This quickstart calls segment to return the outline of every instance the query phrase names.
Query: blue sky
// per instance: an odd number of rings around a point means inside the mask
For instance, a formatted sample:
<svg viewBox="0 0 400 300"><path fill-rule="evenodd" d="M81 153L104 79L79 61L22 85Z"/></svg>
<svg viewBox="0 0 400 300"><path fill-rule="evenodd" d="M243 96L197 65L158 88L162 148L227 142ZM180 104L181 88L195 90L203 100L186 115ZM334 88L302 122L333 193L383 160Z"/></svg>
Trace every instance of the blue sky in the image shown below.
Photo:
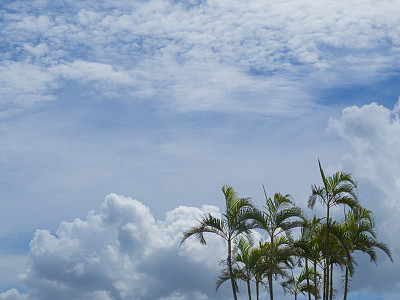
<svg viewBox="0 0 400 300"><path fill-rule="evenodd" d="M317 161L319 157L327 173L343 170L353 173L358 181L361 202L376 213L379 239L391 246L395 262L391 263L383 256L376 267L363 257L353 280L351 299L396 299L400 297L400 283L396 272L400 258L399 223L400 166L399 72L400 42L399 21L400 5L395 1L239 1L177 1L170 0L128 1L18 0L1 2L0 9L2 38L0 42L0 182L2 189L0 239L0 299L227 299L231 296L228 288L213 292L213 282L218 273L218 261L223 255L223 245L213 239L208 247L201 247L193 241L178 249L180 233L193 224L203 211L219 212L223 207L221 185L230 183L241 195L252 197L257 204L262 204L262 181L270 192L290 193L305 210L311 184L320 182ZM177 271L170 276L171 268Z"/></svg>

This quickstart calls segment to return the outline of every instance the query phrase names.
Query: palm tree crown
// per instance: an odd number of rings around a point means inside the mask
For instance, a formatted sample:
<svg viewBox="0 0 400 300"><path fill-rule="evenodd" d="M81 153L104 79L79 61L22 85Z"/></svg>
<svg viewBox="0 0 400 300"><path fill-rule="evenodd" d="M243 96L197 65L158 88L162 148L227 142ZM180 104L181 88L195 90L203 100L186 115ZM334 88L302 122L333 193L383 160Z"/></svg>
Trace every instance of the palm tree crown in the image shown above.
<svg viewBox="0 0 400 300"><path fill-rule="evenodd" d="M265 203L264 210L253 209L251 213L247 217L253 220L255 227L264 230L268 233L270 240L270 245L272 245L269 250L270 251L268 256L269 266L268 268L269 272L267 273L270 299L273 300L273 283L272 279L273 275L273 251L275 242L275 238L284 233L290 236L290 230L294 228L302 225L303 214L300 208L294 205L289 194L283 195L279 193L275 193L273 199L267 196L264 185L263 184L264 193L266 198ZM301 219L299 220L292 220L293 216Z"/></svg>
<svg viewBox="0 0 400 300"><path fill-rule="evenodd" d="M330 241L329 237L330 233L330 208L337 205L342 204L349 206L352 209L358 207L358 198L356 192L357 184L350 174L343 172L337 172L329 177L325 177L320 161L318 159L321 177L323 181L323 186L312 185L312 193L309 198L308 205L310 208L314 208L317 198L326 208L326 270L325 268L326 279L324 293L326 300L329 298L329 287L330 247Z"/></svg>
<svg viewBox="0 0 400 300"><path fill-rule="evenodd" d="M228 246L228 251L227 262L229 274L231 281L234 299L237 300L237 291L236 276L232 266L232 261L231 257L232 253L232 241L241 234L243 233L250 237L251 232L250 231L251 227L246 218L248 211L253 208L249 198L240 198L232 187L224 185L222 191L225 197L225 212L222 214L223 218L220 218L213 216L209 213L204 215L199 221L199 225L193 227L186 231L182 237L181 244L188 238L193 235L199 240L201 244L206 245L206 241L203 233L212 233L217 235L227 242Z"/></svg>

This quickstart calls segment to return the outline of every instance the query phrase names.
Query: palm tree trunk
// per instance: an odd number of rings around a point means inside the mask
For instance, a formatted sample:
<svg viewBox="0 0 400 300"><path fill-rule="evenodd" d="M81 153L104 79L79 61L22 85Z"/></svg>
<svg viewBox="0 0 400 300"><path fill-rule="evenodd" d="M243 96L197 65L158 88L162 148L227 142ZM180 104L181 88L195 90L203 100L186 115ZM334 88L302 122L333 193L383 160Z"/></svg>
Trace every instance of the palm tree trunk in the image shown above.
<svg viewBox="0 0 400 300"><path fill-rule="evenodd" d="M228 239L228 259L227 257L228 266L230 274L230 276L232 287L233 292L234 300L237 300L236 289L235 280L232 267L231 254L231 241L232 240Z"/></svg>
<svg viewBox="0 0 400 300"><path fill-rule="evenodd" d="M327 203L327 218L326 223L327 227L326 240L326 286L325 299L323 300L328 300L329 298L329 275L330 257L330 250L329 235L330 231L329 222L329 200Z"/></svg>
<svg viewBox="0 0 400 300"><path fill-rule="evenodd" d="M309 300L311 300L310 285L309 280L308 265L308 260L306 256L305 261L306 272L307 284L307 288L308 296Z"/></svg>
<svg viewBox="0 0 400 300"><path fill-rule="evenodd" d="M330 281L330 300L334 299L333 298L333 263L330 270L330 278L331 276Z"/></svg>
<svg viewBox="0 0 400 300"><path fill-rule="evenodd" d="M269 289L270 295L270 300L273 300L273 284L272 279L273 271L272 273L273 259L273 233L271 236L271 241L270 262L270 266L268 274Z"/></svg>
<svg viewBox="0 0 400 300"><path fill-rule="evenodd" d="M323 274L323 300L326 300L325 293L326 295L326 259L324 263Z"/></svg>
<svg viewBox="0 0 400 300"><path fill-rule="evenodd" d="M313 261L314 271L314 280L315 292L314 299L317 300L318 289L317 280L317 272L316 274L317 268L317 261L315 260Z"/></svg>
<svg viewBox="0 0 400 300"><path fill-rule="evenodd" d="M346 259L346 263L345 278L344 295L344 296L343 300L346 300L347 299L348 287L348 283L349 263L348 256Z"/></svg>
<svg viewBox="0 0 400 300"><path fill-rule="evenodd" d="M250 280L247 280L247 284L248 290L249 300L251 300L251 293Z"/></svg>
<svg viewBox="0 0 400 300"><path fill-rule="evenodd" d="M273 300L273 294L272 279L272 274L268 274L268 282L269 286L270 300Z"/></svg>
<svg viewBox="0 0 400 300"><path fill-rule="evenodd" d="M256 285L256 294L257 300L259 300L259 283L257 280Z"/></svg>

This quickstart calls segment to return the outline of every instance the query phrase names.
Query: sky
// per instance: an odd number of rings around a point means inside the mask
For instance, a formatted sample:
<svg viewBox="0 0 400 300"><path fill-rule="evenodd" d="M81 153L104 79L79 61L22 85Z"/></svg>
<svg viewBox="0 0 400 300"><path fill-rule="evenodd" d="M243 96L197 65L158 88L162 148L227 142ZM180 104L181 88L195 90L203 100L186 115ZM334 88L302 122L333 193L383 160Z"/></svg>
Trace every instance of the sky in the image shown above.
<svg viewBox="0 0 400 300"><path fill-rule="evenodd" d="M230 184L242 197L251 197L258 206L263 204L262 182L269 193L291 194L308 215L323 215L321 206L309 211L306 203L313 184L321 184L318 166L319 158L327 175L340 170L352 173L358 183L358 193L361 204L375 213L379 240L391 247L394 263L381 254L376 265L363 255L357 256L358 265L351 286L349 299L391 300L400 298L400 219L400 30L400 4L396 1L231 0L137 0L92 1L58 0L14 1L4 0L0 3L0 276L0 300L90 299L109 300L199 300L232 299L228 285L215 292L214 286L225 251L224 243L210 236L206 247L190 238L179 248L182 232L194 225L205 211L219 216L225 207L221 186ZM275 289L277 299L289 299L277 285ZM340 278L336 278L339 299L342 293Z"/></svg>

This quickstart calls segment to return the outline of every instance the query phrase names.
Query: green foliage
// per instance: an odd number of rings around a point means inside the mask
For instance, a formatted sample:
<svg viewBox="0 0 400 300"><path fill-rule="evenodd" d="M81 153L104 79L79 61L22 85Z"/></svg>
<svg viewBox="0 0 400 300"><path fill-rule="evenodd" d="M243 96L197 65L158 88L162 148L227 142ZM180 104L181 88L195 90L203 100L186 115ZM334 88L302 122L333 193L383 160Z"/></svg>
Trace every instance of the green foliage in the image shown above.
<svg viewBox="0 0 400 300"><path fill-rule="evenodd" d="M380 249L392 260L390 249L386 244L377 241L375 226L375 218L372 212L360 206L357 194L357 184L350 174L343 172L337 172L327 178L318 160L323 186L312 185L308 205L312 209L318 200L326 209L326 214L323 219L316 216L308 220L300 208L296 206L290 195L274 194L273 198L267 196L264 186L265 204L260 210L252 204L249 198L240 198L232 187L225 185L221 188L225 198L225 209L220 218L209 213L202 216L196 225L184 232L181 243L193 235L201 244L206 245L206 234L215 234L227 242L227 258L221 261L222 268L216 282L216 290L225 282L230 281L235 300L239 291L239 283L244 282L247 287L249 300L252 298L251 286L255 284L257 300L259 300L259 286L267 287L271 300L273 300L273 280L282 280L281 285L285 292L296 296L300 294L316 299L332 300L335 290L333 282L333 269L342 271L344 278L344 300L347 296L350 277L354 275L357 264L353 257L354 251L365 253L376 263L376 250ZM349 210L340 222L332 220L330 216L330 209L338 205L348 206ZM252 235L257 230L265 240L260 240L256 246L253 242ZM292 229L300 227L300 236L295 240L292 236Z"/></svg>
<svg viewBox="0 0 400 300"><path fill-rule="evenodd" d="M199 225L193 227L184 233L181 241L181 245L187 239L192 236L194 236L199 240L201 244L206 245L204 233L212 233L217 235L227 242L227 257L226 261L228 266L229 278L231 282L234 299L237 300L236 291L237 293L236 272L232 265L232 248L232 243L236 237L242 234L246 234L250 238L251 230L250 222L247 222L246 216L249 210L253 208L249 198L240 198L232 187L225 185L221 188L225 198L225 211L222 219L216 217L209 214L204 215L199 222ZM226 274L223 271L223 275L222 280Z"/></svg>

